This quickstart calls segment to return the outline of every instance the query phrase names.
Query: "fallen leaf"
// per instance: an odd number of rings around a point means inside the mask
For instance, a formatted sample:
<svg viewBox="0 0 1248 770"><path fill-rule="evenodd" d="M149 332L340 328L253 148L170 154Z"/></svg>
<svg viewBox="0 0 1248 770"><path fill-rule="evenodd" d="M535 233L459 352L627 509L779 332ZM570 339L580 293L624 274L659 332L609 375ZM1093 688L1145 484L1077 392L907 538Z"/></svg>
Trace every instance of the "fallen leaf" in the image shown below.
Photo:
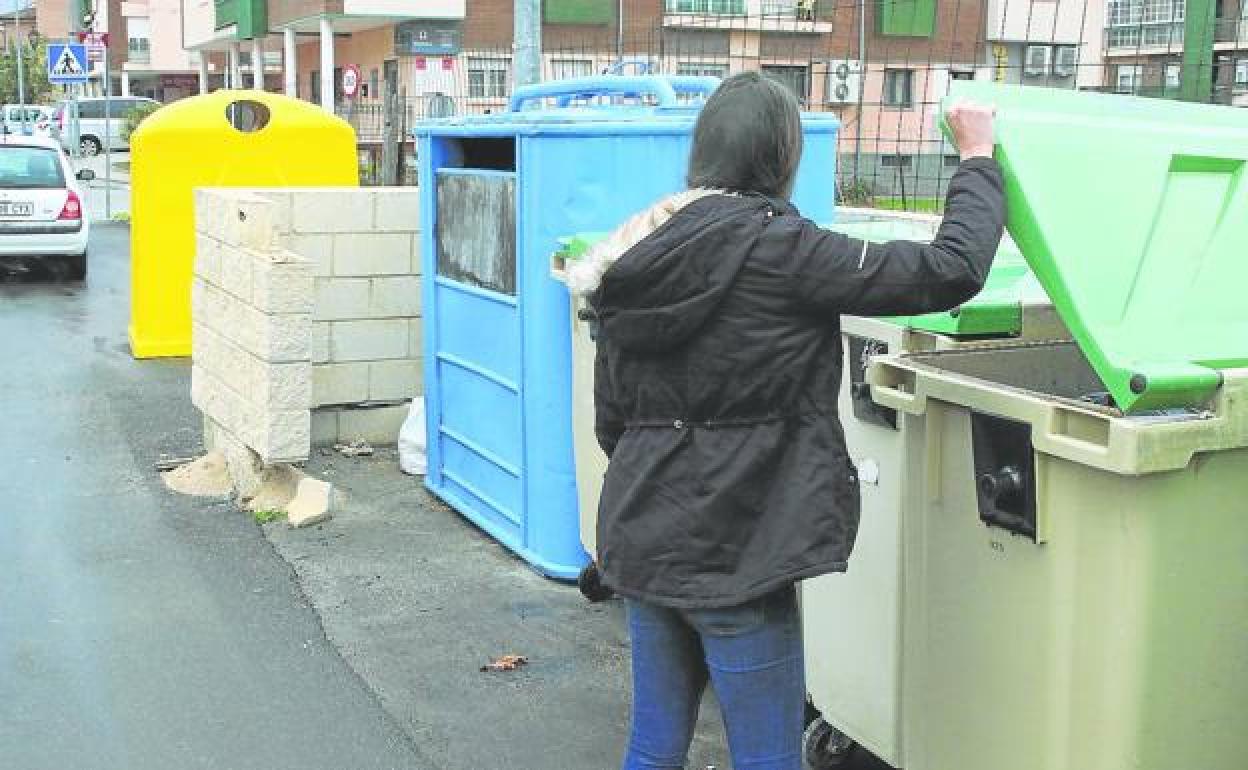
<svg viewBox="0 0 1248 770"><path fill-rule="evenodd" d="M529 663L527 656L513 655L505 655L498 658L493 659L490 663L480 668L481 672L500 672L513 671Z"/></svg>

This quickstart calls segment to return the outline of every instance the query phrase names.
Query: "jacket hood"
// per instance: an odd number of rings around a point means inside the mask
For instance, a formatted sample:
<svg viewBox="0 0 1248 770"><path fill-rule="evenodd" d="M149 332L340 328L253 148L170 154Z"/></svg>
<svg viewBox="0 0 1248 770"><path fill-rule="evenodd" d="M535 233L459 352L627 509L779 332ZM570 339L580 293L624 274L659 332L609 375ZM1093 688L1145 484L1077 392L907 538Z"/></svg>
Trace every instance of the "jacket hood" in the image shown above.
<svg viewBox="0 0 1248 770"><path fill-rule="evenodd" d="M582 266L586 275L601 269L597 287L587 297L599 319L601 332L622 348L661 353L684 344L712 317L735 282L738 273L763 232L767 220L779 212L792 211L788 205L757 196L737 196L709 190L693 190L668 198L629 221L588 255L594 264Z"/></svg>

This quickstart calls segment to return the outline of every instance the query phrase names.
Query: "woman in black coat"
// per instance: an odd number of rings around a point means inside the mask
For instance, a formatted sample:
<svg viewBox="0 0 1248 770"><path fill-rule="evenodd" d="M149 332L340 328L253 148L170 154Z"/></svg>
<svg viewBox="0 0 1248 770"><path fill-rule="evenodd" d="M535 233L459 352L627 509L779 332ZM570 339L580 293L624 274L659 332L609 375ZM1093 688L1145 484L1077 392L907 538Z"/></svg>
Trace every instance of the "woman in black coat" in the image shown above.
<svg viewBox="0 0 1248 770"><path fill-rule="evenodd" d="M903 242L874 245L821 229L801 216L788 201L801 154L802 139L797 102L786 88L754 72L728 78L708 101L696 123L687 190L634 217L575 266L570 285L588 297L599 324L595 377L596 431L610 460L599 509L597 559L604 582L627 600L633 654L634 692L632 734L624 768L683 768L702 692L709 680L717 692L736 770L799 768L805 692L801 632L794 585L797 580L846 569L858 526L859 490L836 409L842 361L839 315L910 315L953 308L980 291L1003 231L1005 207L1001 171L992 158L992 111L965 105L947 116L963 159L950 184L944 221L931 245Z"/></svg>

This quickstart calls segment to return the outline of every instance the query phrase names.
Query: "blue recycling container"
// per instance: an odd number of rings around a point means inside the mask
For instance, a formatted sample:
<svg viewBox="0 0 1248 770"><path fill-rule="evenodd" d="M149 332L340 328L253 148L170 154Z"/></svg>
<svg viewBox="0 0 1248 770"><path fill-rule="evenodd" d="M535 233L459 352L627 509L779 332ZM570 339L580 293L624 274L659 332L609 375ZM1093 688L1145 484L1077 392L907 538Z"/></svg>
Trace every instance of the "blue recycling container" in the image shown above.
<svg viewBox="0 0 1248 770"><path fill-rule="evenodd" d="M550 82L516 90L506 113L428 121L416 127L422 190L424 357L429 489L546 576L573 580L588 561L580 542L571 418L571 368L569 306L566 288L549 275L550 256L567 233L609 230L665 195L682 190L694 123L703 100L719 83L714 77L607 76ZM833 221L837 120L832 116L804 115L805 148L793 201L815 221Z"/></svg>

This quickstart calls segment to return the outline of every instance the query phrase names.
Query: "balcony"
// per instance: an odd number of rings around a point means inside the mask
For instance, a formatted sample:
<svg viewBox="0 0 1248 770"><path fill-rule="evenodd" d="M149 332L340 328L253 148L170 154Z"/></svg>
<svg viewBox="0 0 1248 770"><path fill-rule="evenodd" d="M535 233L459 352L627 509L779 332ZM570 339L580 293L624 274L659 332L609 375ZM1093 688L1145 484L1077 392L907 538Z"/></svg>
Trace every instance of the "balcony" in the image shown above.
<svg viewBox="0 0 1248 770"><path fill-rule="evenodd" d="M245 40L268 36L267 0L214 0L215 29L221 30L232 27L236 29L236 39Z"/></svg>
<svg viewBox="0 0 1248 770"><path fill-rule="evenodd" d="M808 14L802 12L800 0L665 0L663 23L665 27L675 28L818 34L832 33L832 18L835 0L817 0Z"/></svg>
<svg viewBox="0 0 1248 770"><path fill-rule="evenodd" d="M1110 26L1106 31L1106 51L1109 56L1151 55L1182 52L1184 48L1185 27L1183 21ZM1248 48L1248 20L1232 19L1219 19L1214 30L1215 48L1219 50L1233 50L1239 48Z"/></svg>

